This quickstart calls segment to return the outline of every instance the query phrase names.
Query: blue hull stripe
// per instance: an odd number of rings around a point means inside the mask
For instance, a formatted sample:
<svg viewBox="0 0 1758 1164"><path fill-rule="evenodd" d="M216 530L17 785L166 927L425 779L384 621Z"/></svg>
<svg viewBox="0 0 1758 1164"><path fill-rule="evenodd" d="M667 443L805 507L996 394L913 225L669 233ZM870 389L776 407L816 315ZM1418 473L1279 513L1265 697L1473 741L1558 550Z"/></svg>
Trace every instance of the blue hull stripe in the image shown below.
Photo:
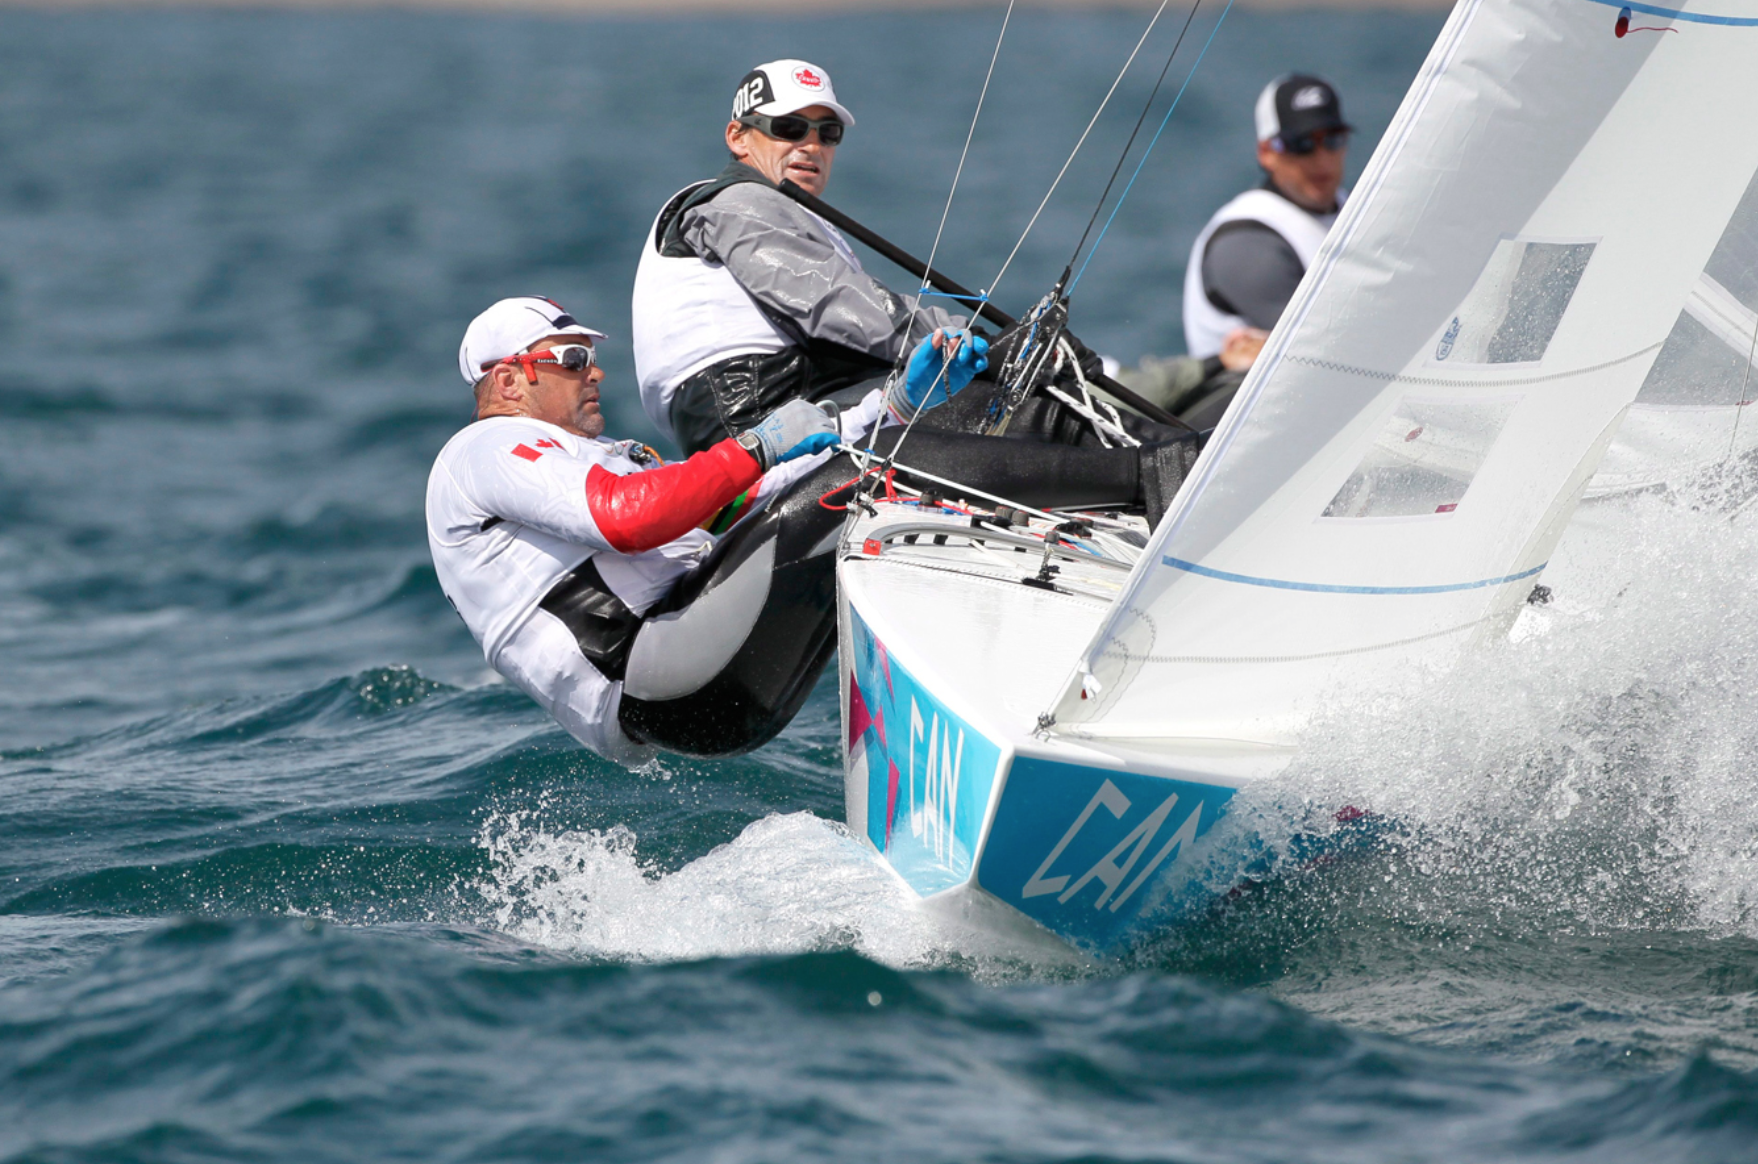
<svg viewBox="0 0 1758 1164"><path fill-rule="evenodd" d="M1217 570L1169 556L1163 556L1162 560L1165 565L1200 576L1223 581L1277 589L1323 593L1377 595L1421 595L1453 592L1501 585L1534 576L1544 569L1548 562L1518 573L1495 578L1460 583L1422 586L1387 587L1343 585L1302 582L1257 577Z"/></svg>
<svg viewBox="0 0 1758 1164"><path fill-rule="evenodd" d="M1704 24L1744 27L1758 26L1758 17L1738 17L1701 14L1628 0L1591 0L1591 2L1618 9L1629 8L1634 12L1680 21Z"/></svg>

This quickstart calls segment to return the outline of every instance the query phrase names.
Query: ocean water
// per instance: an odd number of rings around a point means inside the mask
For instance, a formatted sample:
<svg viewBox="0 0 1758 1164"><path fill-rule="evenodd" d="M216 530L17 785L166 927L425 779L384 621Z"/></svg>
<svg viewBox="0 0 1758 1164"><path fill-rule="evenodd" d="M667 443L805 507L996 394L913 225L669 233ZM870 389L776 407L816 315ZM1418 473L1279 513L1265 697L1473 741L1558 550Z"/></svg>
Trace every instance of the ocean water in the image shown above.
<svg viewBox="0 0 1758 1164"><path fill-rule="evenodd" d="M1271 833L1311 804L1363 803L1398 823L1380 848L1271 880L1110 964L1009 947L925 915L842 826L834 687L823 686L783 737L750 757L622 770L584 752L490 673L435 586L420 519L426 467L469 408L453 352L469 316L502 294L547 293L621 337L641 233L666 194L719 168L718 130L730 87L754 61L795 54L825 64L860 121L838 159L831 199L919 253L929 248L1001 13L613 20L408 14L0 13L0 892L0 1161L706 1160L1139 1161L1747 1161L1758 1159L1757 619L1749 595L1758 528L1708 494L1640 497L1583 512L1546 576L1558 598L1448 682L1329 708L1304 761L1240 809ZM1080 287L1075 330L1119 358L1176 350L1183 251L1212 206L1251 180L1249 104L1264 79L1297 66L1332 76L1362 134L1357 173L1441 23L1434 14L1233 12ZM1144 13L1017 13L941 254L966 283L988 284L1145 23ZM1062 269L1169 41L1158 33L996 294L1017 310ZM607 344L611 431L646 437L625 345Z"/></svg>

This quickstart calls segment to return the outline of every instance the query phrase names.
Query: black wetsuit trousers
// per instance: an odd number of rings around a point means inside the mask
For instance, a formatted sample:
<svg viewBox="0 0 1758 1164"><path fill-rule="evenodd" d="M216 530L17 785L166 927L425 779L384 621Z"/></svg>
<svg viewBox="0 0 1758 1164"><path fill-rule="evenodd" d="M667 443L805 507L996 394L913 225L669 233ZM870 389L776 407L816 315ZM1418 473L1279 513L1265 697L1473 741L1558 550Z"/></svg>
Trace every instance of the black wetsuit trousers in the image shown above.
<svg viewBox="0 0 1758 1164"><path fill-rule="evenodd" d="M839 455L739 521L717 544L703 564L683 578L654 609L636 616L610 591L589 559L557 583L541 605L570 628L584 655L609 677L624 683L618 722L632 738L664 750L698 757L743 753L772 739L797 713L836 648L835 552L859 470L849 457ZM981 476L1006 497L1031 505L1126 505L1138 491L1137 460L1129 449L1103 461L1108 471L1094 474L1092 460L1076 465L1076 449L1051 445L1029 472L1014 463L1015 441L972 440L955 434L916 430L903 448L909 463L947 477ZM889 449L902 430L894 428L880 446Z"/></svg>

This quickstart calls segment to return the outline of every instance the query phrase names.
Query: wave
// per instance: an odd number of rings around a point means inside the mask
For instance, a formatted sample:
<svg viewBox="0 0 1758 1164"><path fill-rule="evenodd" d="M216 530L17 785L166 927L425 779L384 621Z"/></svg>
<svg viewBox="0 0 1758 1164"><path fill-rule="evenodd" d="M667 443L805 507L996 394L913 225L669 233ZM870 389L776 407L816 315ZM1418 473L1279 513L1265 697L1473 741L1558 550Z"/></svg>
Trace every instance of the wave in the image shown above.
<svg viewBox="0 0 1758 1164"><path fill-rule="evenodd" d="M484 798L517 797L522 783L565 784L575 778L581 754L517 691L499 684L462 690L405 667L376 668L288 696L232 699L153 718L57 745L17 750L1 755L12 803L31 806L29 813L0 811L0 852L5 854L0 913L88 911L140 915L311 912L346 918L420 918L455 909L454 886L483 867L471 841Z"/></svg>
<svg viewBox="0 0 1758 1164"><path fill-rule="evenodd" d="M284 422L307 419L320 414L316 405L307 397L283 391L220 394L209 400L193 400L162 392L115 391L91 382L50 389L37 384L0 379L0 413L17 423L39 423L52 426L112 419L124 421L166 421L201 424L215 424L228 421L262 419Z"/></svg>
<svg viewBox="0 0 1758 1164"><path fill-rule="evenodd" d="M1758 1128L1758 1078L1694 1057L1669 1072L1622 1080L1516 1065L1354 1032L1267 999L1168 975L1134 975L1056 985L982 986L961 975L899 971L852 952L800 953L633 966L561 960L469 929L406 926L360 929L294 920L174 923L123 940L82 970L0 989L0 1160L205 1157L335 1159L396 1153L442 1158L673 1157L707 1143L780 1160L844 1155L858 1136L862 1153L912 1159L1105 1160L1192 1157L1215 1161L1318 1160L1360 1155L1363 1144L1428 1144L1451 1161L1576 1158L1741 1160Z"/></svg>

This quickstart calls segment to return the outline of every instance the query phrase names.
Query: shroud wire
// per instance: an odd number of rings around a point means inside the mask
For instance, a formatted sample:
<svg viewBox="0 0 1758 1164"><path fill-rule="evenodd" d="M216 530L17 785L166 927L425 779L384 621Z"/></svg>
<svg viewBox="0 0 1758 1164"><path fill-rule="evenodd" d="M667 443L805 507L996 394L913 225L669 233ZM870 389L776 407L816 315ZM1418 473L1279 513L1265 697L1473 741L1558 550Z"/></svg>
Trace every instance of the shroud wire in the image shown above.
<svg viewBox="0 0 1758 1164"><path fill-rule="evenodd" d="M926 269L931 272L981 113L1016 1L1010 0L1008 5L955 173L926 265ZM903 331L905 340L893 366L892 377L900 377L912 351L908 341L924 295L931 290L925 275ZM914 424L925 409L935 389L940 387L946 375L945 359L941 372L915 409L886 462L887 466L902 446Z"/></svg>
<svg viewBox="0 0 1758 1164"><path fill-rule="evenodd" d="M1130 193L1144 165L1165 129L1221 26L1233 6L1233 0L1228 0L1227 4L1211 31L1207 40L1163 118L1154 136L1150 141L1129 181L1082 265L1070 287L1070 293L1080 280L1106 234L1119 209Z"/></svg>
<svg viewBox="0 0 1758 1164"><path fill-rule="evenodd" d="M1133 128L1088 222L1067 264L1070 269L1081 252L1121 170L1169 70L1203 0L1194 0L1191 9Z"/></svg>
<svg viewBox="0 0 1758 1164"><path fill-rule="evenodd" d="M992 295L1014 260L1092 130L1170 1L1162 0L1140 38L1063 165L995 278L985 293Z"/></svg>

